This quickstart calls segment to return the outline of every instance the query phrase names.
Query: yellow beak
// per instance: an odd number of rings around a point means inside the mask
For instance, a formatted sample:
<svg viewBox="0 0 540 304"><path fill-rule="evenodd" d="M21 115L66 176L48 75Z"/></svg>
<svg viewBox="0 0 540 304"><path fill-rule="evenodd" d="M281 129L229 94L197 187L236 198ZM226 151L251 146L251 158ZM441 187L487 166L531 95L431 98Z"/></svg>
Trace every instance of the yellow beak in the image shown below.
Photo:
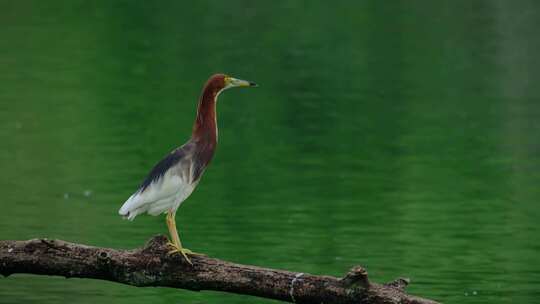
<svg viewBox="0 0 540 304"><path fill-rule="evenodd" d="M259 86L255 83L250 81L234 78L232 77L227 77L226 80L226 85L229 87L255 87Z"/></svg>

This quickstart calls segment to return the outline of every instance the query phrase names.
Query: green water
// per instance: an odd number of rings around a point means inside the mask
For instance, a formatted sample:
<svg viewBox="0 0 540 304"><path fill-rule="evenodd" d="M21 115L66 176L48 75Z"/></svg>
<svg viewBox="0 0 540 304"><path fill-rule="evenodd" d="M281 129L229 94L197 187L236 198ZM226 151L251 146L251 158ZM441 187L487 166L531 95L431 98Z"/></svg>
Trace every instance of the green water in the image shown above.
<svg viewBox="0 0 540 304"><path fill-rule="evenodd" d="M220 139L216 156L194 194L181 207L176 218L184 243L191 249L236 262L297 271L340 276L356 263L367 267L372 280L382 282L401 276L411 277L409 292L449 303L536 303L540 294L540 139L540 34L540 3L532 1L370 2L336 1L217 1L211 2L147 1L0 1L0 207L0 239L56 238L99 246L130 248L141 246L150 236L166 232L164 217L140 216L133 222L123 221L116 212L149 170L165 153L188 139L201 86L211 73L223 72L260 83L259 89L228 91L221 95L218 107ZM101 281L17 275L0 279L0 303L277 303L269 300L211 292L197 292L159 288L137 288Z"/></svg>

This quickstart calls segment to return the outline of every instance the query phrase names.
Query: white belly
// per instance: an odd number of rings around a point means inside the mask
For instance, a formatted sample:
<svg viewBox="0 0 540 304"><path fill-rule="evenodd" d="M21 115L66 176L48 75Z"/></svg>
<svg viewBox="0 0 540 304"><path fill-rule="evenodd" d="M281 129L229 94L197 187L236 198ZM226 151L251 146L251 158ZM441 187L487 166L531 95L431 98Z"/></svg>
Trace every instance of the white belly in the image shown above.
<svg viewBox="0 0 540 304"><path fill-rule="evenodd" d="M163 177L149 185L144 191L134 193L124 204L118 212L132 221L138 215L146 212L151 215L158 215L166 212L170 210L174 212L178 209L182 202L186 200L190 196L197 184L195 183L184 182L182 178L169 171Z"/></svg>

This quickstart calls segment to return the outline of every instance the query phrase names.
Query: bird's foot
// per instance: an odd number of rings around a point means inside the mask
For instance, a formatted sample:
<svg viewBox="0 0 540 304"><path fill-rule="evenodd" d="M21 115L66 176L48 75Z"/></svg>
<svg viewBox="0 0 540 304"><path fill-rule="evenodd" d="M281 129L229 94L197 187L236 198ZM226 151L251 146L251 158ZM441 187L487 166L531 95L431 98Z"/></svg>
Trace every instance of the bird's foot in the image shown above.
<svg viewBox="0 0 540 304"><path fill-rule="evenodd" d="M188 255L205 255L203 254L197 253L190 250L189 249L178 246L178 245L171 242L168 242L167 245L173 248L167 253L170 254L180 253L190 265L193 265Z"/></svg>

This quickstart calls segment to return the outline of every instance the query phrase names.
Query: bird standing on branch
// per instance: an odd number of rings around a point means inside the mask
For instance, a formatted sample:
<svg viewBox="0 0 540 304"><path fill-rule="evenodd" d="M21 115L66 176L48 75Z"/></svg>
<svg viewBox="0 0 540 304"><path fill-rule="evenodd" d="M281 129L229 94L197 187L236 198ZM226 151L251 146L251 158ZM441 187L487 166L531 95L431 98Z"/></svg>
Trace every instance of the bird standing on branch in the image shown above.
<svg viewBox="0 0 540 304"><path fill-rule="evenodd" d="M198 104L197 115L194 124L191 138L183 145L173 150L155 165L138 189L123 205L118 213L131 221L139 214L146 213L155 216L167 212L166 221L171 238L169 244L173 249L171 253L180 252L189 263L191 262L187 255L194 253L188 249L183 248L176 228L175 215L179 206L193 191L199 182L204 171L212 159L217 143L218 132L217 127L216 104L219 94L226 89L234 87L253 87L258 85L252 82L238 79L222 74L217 74L210 77L204 87Z"/></svg>

